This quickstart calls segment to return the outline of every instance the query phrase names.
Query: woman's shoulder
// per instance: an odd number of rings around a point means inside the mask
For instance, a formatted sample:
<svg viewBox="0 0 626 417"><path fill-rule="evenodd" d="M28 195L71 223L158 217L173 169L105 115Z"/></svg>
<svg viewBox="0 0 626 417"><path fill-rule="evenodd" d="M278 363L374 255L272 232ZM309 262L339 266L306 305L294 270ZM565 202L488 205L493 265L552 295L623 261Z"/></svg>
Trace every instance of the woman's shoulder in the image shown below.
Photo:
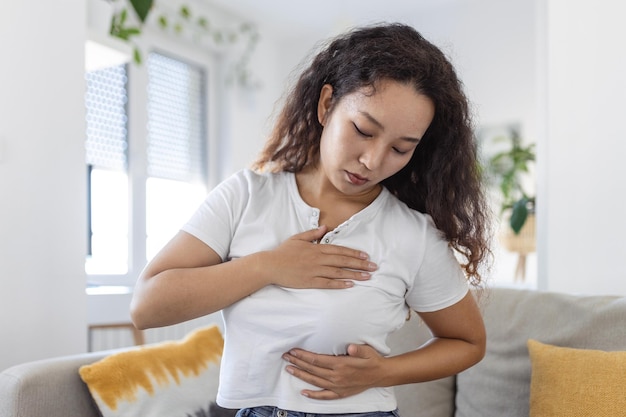
<svg viewBox="0 0 626 417"><path fill-rule="evenodd" d="M409 231L411 228L415 232L420 231L430 238L440 239L442 235L441 231L437 228L433 218L427 213L421 212L412 208L392 194L390 192L385 202L385 206L383 209L384 217L389 220L397 223L397 227L401 230Z"/></svg>
<svg viewBox="0 0 626 417"><path fill-rule="evenodd" d="M286 172L260 172L247 168L238 171L231 175L225 182L239 184L240 187L244 187L251 191L268 188L282 187L287 184L293 174Z"/></svg>
<svg viewBox="0 0 626 417"><path fill-rule="evenodd" d="M263 183L271 183L282 182L291 176L293 176L293 173L285 172L267 172L257 171L249 168L245 168L236 172L233 176L238 176L245 179L250 182Z"/></svg>
<svg viewBox="0 0 626 417"><path fill-rule="evenodd" d="M421 212L410 207L390 192L385 189L386 196L383 209L386 214L394 213L396 218L401 221L411 220L419 224L425 226L428 222L433 224L431 216L426 213Z"/></svg>

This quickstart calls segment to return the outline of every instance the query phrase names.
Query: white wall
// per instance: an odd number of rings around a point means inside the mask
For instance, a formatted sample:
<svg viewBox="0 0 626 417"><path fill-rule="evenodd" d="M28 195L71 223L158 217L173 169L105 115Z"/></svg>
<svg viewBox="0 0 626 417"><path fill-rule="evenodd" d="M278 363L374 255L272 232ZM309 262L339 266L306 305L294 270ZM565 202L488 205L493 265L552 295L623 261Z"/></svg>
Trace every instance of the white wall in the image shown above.
<svg viewBox="0 0 626 417"><path fill-rule="evenodd" d="M3 2L0 6L0 50L2 54L0 69L0 359L0 370L23 361L84 351L86 347L86 322L84 261L86 234L85 209L85 191L83 82L85 1L81 0L62 0L53 2Z"/></svg>
<svg viewBox="0 0 626 417"><path fill-rule="evenodd" d="M545 174L542 201L545 201L540 226L545 231L542 271L546 278L546 289L576 293L611 293L626 294L626 243L626 223L623 219L626 212L625 180L626 176L626 125L624 119L626 112L626 45L626 26L622 23L626 17L626 4L617 1L551 0L547 9L548 37L547 61L548 101L547 136L544 148Z"/></svg>
<svg viewBox="0 0 626 417"><path fill-rule="evenodd" d="M226 176L241 168L248 167L255 160L271 130L274 117L280 108L281 101L286 90L290 85L294 71L301 61L307 57L317 39L300 38L296 41L279 33L274 32L272 27L265 26L261 23L259 27L261 35L261 39L252 57L250 66L253 70L254 76L260 83L260 88L251 91L247 91L237 88L227 96L223 97L226 103L224 125L231 142L228 144L230 163L222 174Z"/></svg>

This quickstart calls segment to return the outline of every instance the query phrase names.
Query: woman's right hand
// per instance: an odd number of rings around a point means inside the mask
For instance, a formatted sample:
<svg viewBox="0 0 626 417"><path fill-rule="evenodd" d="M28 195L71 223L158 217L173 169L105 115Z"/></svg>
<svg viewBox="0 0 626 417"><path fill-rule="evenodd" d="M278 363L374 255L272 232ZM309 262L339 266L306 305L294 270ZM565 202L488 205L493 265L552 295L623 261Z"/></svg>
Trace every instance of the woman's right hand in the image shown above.
<svg viewBox="0 0 626 417"><path fill-rule="evenodd" d="M372 272L377 269L377 265L369 260L369 255L361 251L341 246L315 243L321 239L327 231L326 225L318 228L294 235L273 250L265 252L267 259L266 267L272 284L290 288L302 288L339 289L348 288L354 285L353 281L361 281L368 280Z"/></svg>

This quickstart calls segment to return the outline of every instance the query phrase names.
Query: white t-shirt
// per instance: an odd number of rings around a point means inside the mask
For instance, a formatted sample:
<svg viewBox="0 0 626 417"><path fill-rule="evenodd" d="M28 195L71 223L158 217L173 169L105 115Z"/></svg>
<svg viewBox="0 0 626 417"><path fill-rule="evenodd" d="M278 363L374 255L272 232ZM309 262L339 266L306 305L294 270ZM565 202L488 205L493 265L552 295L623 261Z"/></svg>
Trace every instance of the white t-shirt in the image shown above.
<svg viewBox="0 0 626 417"><path fill-rule="evenodd" d="M391 353L386 341L389 334L403 325L410 308L422 312L435 311L453 305L464 297L469 289L464 275L447 242L436 228L430 217L409 208L384 188L377 198L367 207L327 234L320 243L346 246L366 252L379 267L368 281L355 281L354 287L340 290L296 289L268 286L224 309L225 341L217 403L226 408L241 408L266 405L310 413L350 413L394 410L397 406L392 388L375 388L347 398L327 401L310 399L299 394L302 389L319 389L296 378L285 371L286 362L280 356L295 347L323 354L344 355L350 343L370 345L383 355ZM183 229L208 245L226 261L257 252L274 248L295 234L318 227L319 209L309 206L301 199L293 173L259 174L248 169L235 174L213 190Z"/></svg>

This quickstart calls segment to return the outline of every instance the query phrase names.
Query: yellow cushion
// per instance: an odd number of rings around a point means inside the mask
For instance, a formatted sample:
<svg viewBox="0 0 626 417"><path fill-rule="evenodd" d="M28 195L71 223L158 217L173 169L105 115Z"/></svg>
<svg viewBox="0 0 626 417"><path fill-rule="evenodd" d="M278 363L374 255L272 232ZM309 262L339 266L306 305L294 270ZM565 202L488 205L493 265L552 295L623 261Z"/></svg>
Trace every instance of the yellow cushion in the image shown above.
<svg viewBox="0 0 626 417"><path fill-rule="evenodd" d="M215 399L219 378L219 364L223 348L223 339L219 329L215 325L194 330L181 341L165 342L128 350L113 354L95 363L81 367L78 372L85 383L104 417L123 416L172 416L207 415L207 409Z"/></svg>
<svg viewBox="0 0 626 417"><path fill-rule="evenodd" d="M595 417L610 417L626 415L626 351L607 352L598 350L578 349L553 346L529 339L528 346L531 362L530 417L580 417L584 416Z"/></svg>

